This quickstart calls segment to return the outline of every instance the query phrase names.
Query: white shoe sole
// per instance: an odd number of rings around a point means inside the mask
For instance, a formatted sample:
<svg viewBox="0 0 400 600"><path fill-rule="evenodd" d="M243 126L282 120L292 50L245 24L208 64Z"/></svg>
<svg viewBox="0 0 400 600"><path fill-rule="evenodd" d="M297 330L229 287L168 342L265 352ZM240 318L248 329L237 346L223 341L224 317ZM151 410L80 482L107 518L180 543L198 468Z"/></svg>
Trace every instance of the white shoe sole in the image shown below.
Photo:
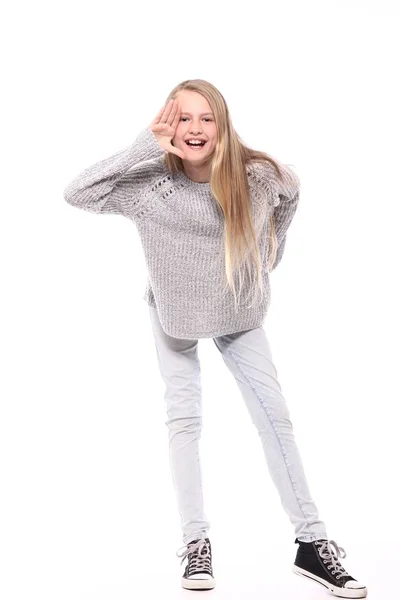
<svg viewBox="0 0 400 600"><path fill-rule="evenodd" d="M203 590L214 589L215 585L215 578L200 579L202 578L188 578L182 577L181 583L183 588L191 590Z"/></svg>
<svg viewBox="0 0 400 600"><path fill-rule="evenodd" d="M295 574L320 584L324 587L330 592L334 595L338 597L349 598L365 598L367 595L367 587L353 588L346 588L335 586L323 579L306 571L295 565L292 565L292 570Z"/></svg>

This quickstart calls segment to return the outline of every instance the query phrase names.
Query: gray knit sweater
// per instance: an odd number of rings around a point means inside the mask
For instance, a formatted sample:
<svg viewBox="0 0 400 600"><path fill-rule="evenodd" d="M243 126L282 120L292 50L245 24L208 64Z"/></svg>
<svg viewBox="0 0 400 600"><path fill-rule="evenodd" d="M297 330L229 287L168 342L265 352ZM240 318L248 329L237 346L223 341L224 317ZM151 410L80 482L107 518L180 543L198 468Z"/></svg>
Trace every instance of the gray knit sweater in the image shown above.
<svg viewBox="0 0 400 600"><path fill-rule="evenodd" d="M71 205L94 213L122 215L132 220L138 230L148 272L148 278L143 299L158 310L160 322L165 332L173 337L190 339L209 338L257 327L263 324L270 302L270 287L267 269L267 245L269 230L269 214L274 212L278 242L278 253L273 269L281 261L285 245L287 231L298 205L300 182L296 174L286 165L280 164L284 172L284 183L280 182L270 164L256 163L247 166L252 215L262 261L264 293L261 303L259 295L246 297L254 284L254 272L251 281L245 277L240 298L237 271L234 276L238 304L235 308L233 292L227 287L224 250L224 220L222 212L211 191L210 184L194 182L181 171L172 174L163 162L164 152L149 126L138 134L134 142L126 148L86 169L69 183L64 191L64 199Z"/></svg>

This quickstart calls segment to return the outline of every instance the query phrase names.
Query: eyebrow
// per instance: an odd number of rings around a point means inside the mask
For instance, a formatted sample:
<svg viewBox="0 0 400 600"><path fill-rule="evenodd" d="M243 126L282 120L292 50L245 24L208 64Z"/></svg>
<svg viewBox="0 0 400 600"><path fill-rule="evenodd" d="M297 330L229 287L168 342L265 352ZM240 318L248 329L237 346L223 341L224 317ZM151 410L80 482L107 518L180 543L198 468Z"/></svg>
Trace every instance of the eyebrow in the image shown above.
<svg viewBox="0 0 400 600"><path fill-rule="evenodd" d="M203 113L199 116L212 115L214 114L211 112L206 112L208 113ZM191 113L183 111L182 112L181 114L187 114L191 116L192 116Z"/></svg>

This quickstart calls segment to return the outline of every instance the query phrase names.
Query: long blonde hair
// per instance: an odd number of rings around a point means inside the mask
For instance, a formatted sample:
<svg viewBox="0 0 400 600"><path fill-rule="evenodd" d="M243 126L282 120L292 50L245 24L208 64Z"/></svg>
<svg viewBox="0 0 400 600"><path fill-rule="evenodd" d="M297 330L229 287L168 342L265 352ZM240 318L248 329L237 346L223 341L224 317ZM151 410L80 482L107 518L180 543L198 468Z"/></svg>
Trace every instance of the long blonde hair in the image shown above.
<svg viewBox="0 0 400 600"><path fill-rule="evenodd" d="M181 82L170 92L165 104L183 90L195 91L205 97L211 108L216 122L217 140L215 150L209 159L210 169L210 188L224 215L225 249L225 271L228 284L233 292L236 306L236 295L233 276L235 270L238 269L239 277L239 297L243 286L242 269L251 270L251 261L255 266L258 286L262 301L263 287L260 255L251 213L250 193L246 167L251 161L260 162L267 161L275 170L278 178L282 180L282 174L278 162L264 152L255 150L246 146L234 129L225 99L215 86L203 79L194 79ZM269 272L275 262L277 251L277 240L273 210L269 217L268 262L267 267ZM172 153L165 153L164 160L170 172L183 171L183 159ZM250 247L247 242L248 236L251 240Z"/></svg>

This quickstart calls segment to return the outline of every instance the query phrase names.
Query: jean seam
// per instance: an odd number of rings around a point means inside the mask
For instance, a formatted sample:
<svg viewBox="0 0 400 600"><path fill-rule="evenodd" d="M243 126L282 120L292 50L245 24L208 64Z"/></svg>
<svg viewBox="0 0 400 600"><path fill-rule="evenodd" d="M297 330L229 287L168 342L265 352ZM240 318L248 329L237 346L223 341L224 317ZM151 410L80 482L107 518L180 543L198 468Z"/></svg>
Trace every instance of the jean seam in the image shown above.
<svg viewBox="0 0 400 600"><path fill-rule="evenodd" d="M298 496L297 495L295 486L292 479L290 469L286 459L287 457L283 446L280 438L277 431L273 420L270 415L267 407L263 403L257 392L244 372L240 365L231 352L227 344L220 338L219 339L220 343L222 344L242 374L244 378L254 393L258 400L262 408L266 412L267 416L279 443L287 470L294 494L297 500L300 509L303 515L306 524L310 531L310 525L305 515L301 504ZM310 535L315 535L310 532L309 536Z"/></svg>
<svg viewBox="0 0 400 600"><path fill-rule="evenodd" d="M200 360L198 352L198 345L195 351L195 357L198 367L198 379L200 390L200 417L201 421L200 430L200 436L201 432L203 417L202 399L201 378L201 367ZM197 466L199 470L200 484L201 499L203 511L204 515L204 497L203 490L202 471L202 467L200 463L199 449L200 437L197 442L196 448L197 460L198 464Z"/></svg>

